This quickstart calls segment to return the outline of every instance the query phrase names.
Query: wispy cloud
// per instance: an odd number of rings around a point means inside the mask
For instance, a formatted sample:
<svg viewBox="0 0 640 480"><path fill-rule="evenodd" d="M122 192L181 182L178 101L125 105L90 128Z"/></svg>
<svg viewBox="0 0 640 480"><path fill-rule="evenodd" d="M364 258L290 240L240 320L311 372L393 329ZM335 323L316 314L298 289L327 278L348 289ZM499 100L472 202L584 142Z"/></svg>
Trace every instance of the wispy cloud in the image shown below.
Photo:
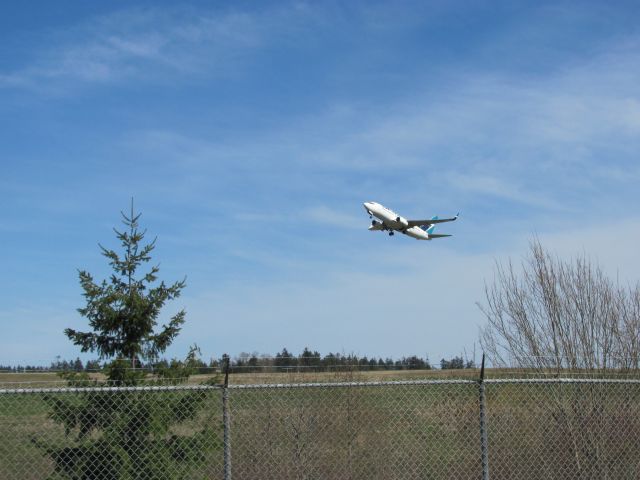
<svg viewBox="0 0 640 480"><path fill-rule="evenodd" d="M319 205L305 210L302 214L303 219L323 226L345 228L347 229L362 228L362 217L358 217L339 210L333 209L323 205Z"/></svg>
<svg viewBox="0 0 640 480"><path fill-rule="evenodd" d="M462 254L452 243L409 242L401 249L395 242L369 242L365 245L344 245L350 262L346 266L342 257L332 259L326 255L319 259L307 258L306 262L293 262L285 256L270 256L268 252L252 251L237 254L252 260L257 257L272 269L282 262L290 261L287 277L267 282L263 276L224 282L212 288L195 292L189 287L176 308L186 306L188 320L180 336L168 354L182 356L190 344L197 341L206 355L234 354L247 349L273 353L284 346L297 352L310 345L323 353L344 349L370 355L428 354L433 361L459 353L464 347L470 352L477 339L478 328L486 321L474 302L483 302L483 281L491 282L495 261L510 258L517 264L526 252L529 234L515 236L506 248L501 247L485 253ZM636 216L624 219L603 219L596 225L539 235L543 245L566 258L584 253L600 263L611 277L618 275L623 283L636 281L640 258L635 254L640 222ZM28 340L18 330L7 330L1 363L32 361L48 362L60 354L66 357L76 356L77 350L60 335L64 327L86 328L86 321L71 313L80 300L77 292L68 305L42 306L0 311L0 319L7 325L37 325L36 319L47 318L47 324L30 330Z"/></svg>
<svg viewBox="0 0 640 480"><path fill-rule="evenodd" d="M295 265L285 279L266 283L257 279L227 286L189 298L191 320L184 333L183 349L187 347L190 338L196 337L218 353L223 351L238 352L247 348L247 335L252 336L251 348L272 353L283 346L298 352L312 340L313 346L324 353L345 348L375 355L400 355L408 352L427 353L435 360L457 353L465 346L469 351L477 340L478 328L486 322L475 302L484 302L484 281L492 282L495 262L511 258L516 265L524 258L532 232L518 232L505 247L499 246L486 253L463 254L453 243L420 242L408 243L401 248L389 242L345 246L349 260L348 266L329 261ZM640 262L635 252L640 223L636 217L620 220L603 218L602 223L556 233L542 233L539 237L545 247L566 259L585 253L604 267L606 272L614 278L619 275L622 282L635 281ZM214 319L234 318L243 320L223 323L214 333L201 335L212 318L211 305L215 305ZM246 334L258 330L260 335Z"/></svg>
<svg viewBox="0 0 640 480"><path fill-rule="evenodd" d="M569 258L585 254L600 265L613 278L618 278L621 282L634 284L639 281L638 274L640 270L640 256L636 255L638 241L640 240L640 217L637 212L616 211L604 216L594 217L591 223L578 228L548 232L540 236L541 241L552 251L560 255L564 258Z"/></svg>
<svg viewBox="0 0 640 480"><path fill-rule="evenodd" d="M167 75L196 74L206 71L223 75L244 52L249 52L260 47L264 39L264 31L256 15L237 13L202 14L188 9L131 9L96 18L74 27L52 39L53 45L44 46L38 50L31 62L0 74L0 87L30 87L45 90L64 88L62 82L87 83L111 83L131 79L157 80Z"/></svg>
<svg viewBox="0 0 640 480"><path fill-rule="evenodd" d="M512 178L505 180L496 177L485 175L481 173L468 173L450 172L443 175L443 177L451 188L463 191L465 194L473 196L481 196L486 195L545 209L560 211L567 208L558 202L554 201L544 194L533 192L519 185L516 179Z"/></svg>
<svg viewBox="0 0 640 480"><path fill-rule="evenodd" d="M362 216L353 215L349 213L353 209L345 210L341 210L324 205L316 205L305 208L296 210L296 205L286 210L286 213L275 211L254 211L252 212L244 211L233 214L234 219L244 222L259 223L273 223L278 224L296 222L299 224L306 224L310 223L326 227L334 227L350 229L362 227Z"/></svg>
<svg viewBox="0 0 640 480"><path fill-rule="evenodd" d="M361 265L350 272L339 269L335 265L318 264L311 275L307 270L292 270L288 280L263 284L247 283L189 299L192 322L184 331L185 338L197 331L203 331L204 313L214 304L216 318L240 318L243 322L226 322L217 332L217 338L205 336L201 339L216 350L236 352L246 348L246 331L261 330L260 338L254 338L251 348L269 352L284 346L295 351L300 350L310 341L323 353L344 349L360 351L365 354L398 356L410 352L423 354L427 352L437 359L474 344L482 317L472 301L462 303L457 300L462 291L467 298L481 299L483 274L493 261L490 257L462 257L444 248L422 243L420 249L411 249L411 256L399 255L397 249L365 249L351 252L351 265ZM362 272L371 264L384 264L395 267L383 274Z"/></svg>
<svg viewBox="0 0 640 480"><path fill-rule="evenodd" d="M256 176L266 183L270 176L291 180L280 183L282 192L296 188L309 192L317 190L319 175L339 174L345 183L340 184L356 196L369 196L382 190L406 203L438 198L451 199L464 193L472 202L474 196L489 196L533 208L561 213L590 206L607 208L606 201L593 195L606 181L629 190L629 175L638 175L635 153L640 146L640 101L636 86L640 81L640 56L625 42L604 47L597 57L559 69L545 77L507 77L502 75L451 70L446 88L438 92L427 91L418 85L410 94L394 96L375 106L341 101L283 122L273 122L267 129L234 131L223 141L211 141L188 133L165 131L133 132L129 139L131 147L155 152L154 158L170 158L209 171L215 169L229 178L239 174L245 182ZM318 211L311 213L319 220L336 217Z"/></svg>

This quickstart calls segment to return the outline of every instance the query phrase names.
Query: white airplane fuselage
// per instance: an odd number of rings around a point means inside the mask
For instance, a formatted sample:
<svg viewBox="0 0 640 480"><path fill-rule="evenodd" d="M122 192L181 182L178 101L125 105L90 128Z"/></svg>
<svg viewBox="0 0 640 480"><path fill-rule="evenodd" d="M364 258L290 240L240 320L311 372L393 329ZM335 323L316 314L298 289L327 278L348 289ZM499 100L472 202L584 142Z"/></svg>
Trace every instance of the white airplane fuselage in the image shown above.
<svg viewBox="0 0 640 480"><path fill-rule="evenodd" d="M376 202L365 202L363 206L370 216L375 217L378 221L374 220L368 230L387 230L391 232L397 231L419 240L431 240L429 233L418 226L409 227L406 219L397 214L391 210Z"/></svg>

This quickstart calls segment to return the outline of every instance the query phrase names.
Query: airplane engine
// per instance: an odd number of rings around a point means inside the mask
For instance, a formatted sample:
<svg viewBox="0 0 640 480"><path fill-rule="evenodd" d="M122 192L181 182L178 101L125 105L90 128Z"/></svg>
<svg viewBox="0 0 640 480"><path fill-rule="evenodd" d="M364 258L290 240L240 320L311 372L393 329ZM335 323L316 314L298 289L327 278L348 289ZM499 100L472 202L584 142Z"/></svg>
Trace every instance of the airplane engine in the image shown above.
<svg viewBox="0 0 640 480"><path fill-rule="evenodd" d="M372 220L371 225L374 226L378 225L381 222L375 221L377 220Z"/></svg>
<svg viewBox="0 0 640 480"><path fill-rule="evenodd" d="M402 224L404 228L407 228L409 224L408 223L407 219L404 218L400 216L399 215L396 219L396 222Z"/></svg>

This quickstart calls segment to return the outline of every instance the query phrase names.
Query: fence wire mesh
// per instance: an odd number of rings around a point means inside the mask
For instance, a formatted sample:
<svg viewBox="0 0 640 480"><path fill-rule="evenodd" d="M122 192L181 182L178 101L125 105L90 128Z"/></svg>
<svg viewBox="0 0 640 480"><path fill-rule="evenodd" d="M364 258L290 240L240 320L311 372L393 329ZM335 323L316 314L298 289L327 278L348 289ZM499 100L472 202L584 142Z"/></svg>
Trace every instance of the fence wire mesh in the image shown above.
<svg viewBox="0 0 640 480"><path fill-rule="evenodd" d="M237 479L483 479L482 451L488 452L489 469L483 472L495 479L640 479L640 382L636 380L560 379L485 380L481 397L479 382L466 380L260 385L59 388L0 388L0 479ZM481 435L480 407L484 407L486 436ZM487 441L483 451L481 438Z"/></svg>
<svg viewBox="0 0 640 480"><path fill-rule="evenodd" d="M477 387L471 382L444 382L436 384L361 384L284 386L277 388L242 387L232 389L230 397L232 464L234 479L398 479L421 478L478 478L480 470L477 397Z"/></svg>
<svg viewBox="0 0 640 480"><path fill-rule="evenodd" d="M137 388L97 388L5 390L0 396L0 479L187 479L222 478L222 458L220 389L198 389L179 387Z"/></svg>
<svg viewBox="0 0 640 480"><path fill-rule="evenodd" d="M492 479L640 479L640 385L637 381L571 380L548 380L492 382L486 386L488 415L489 459Z"/></svg>

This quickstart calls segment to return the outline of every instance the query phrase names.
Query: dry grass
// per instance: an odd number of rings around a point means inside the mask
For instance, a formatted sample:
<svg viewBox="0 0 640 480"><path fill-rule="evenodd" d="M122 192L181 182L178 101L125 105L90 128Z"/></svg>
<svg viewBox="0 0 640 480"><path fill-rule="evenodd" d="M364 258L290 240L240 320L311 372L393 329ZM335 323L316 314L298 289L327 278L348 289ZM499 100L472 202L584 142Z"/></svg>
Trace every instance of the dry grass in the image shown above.
<svg viewBox="0 0 640 480"><path fill-rule="evenodd" d="M348 371L340 370L317 372L292 367L288 372L265 370L260 372L230 373L229 384L271 384L316 383L352 381L362 382L383 381L458 379L478 380L480 373L479 369L441 370L359 370ZM545 371L525 369L486 368L485 378L529 378L552 377L581 378L638 378L640 372L628 372L611 370L605 372L565 370L551 370ZM49 372L28 372L26 373L0 373L0 388L33 388L57 386L63 387L67 382L57 374ZM221 383L224 376L220 372L192 375L186 383L193 384L214 381ZM102 373L91 373L90 378L100 381L107 379ZM159 380L155 376L149 375L147 380Z"/></svg>
<svg viewBox="0 0 640 480"><path fill-rule="evenodd" d="M285 372L277 372L271 371L244 373L231 373L229 377L229 384L272 384L349 381L367 382L378 381L441 379L477 379L479 375L478 369L452 370L384 370L362 371L331 371L317 372L293 369ZM7 388L35 388L55 385L60 386L66 385L66 381L57 374L49 372L25 373L0 373L0 387ZM191 376L188 381L189 384L197 384L217 378L221 382L223 377L219 372L209 374L199 374ZM99 381L106 379L102 373L91 373L90 377ZM149 375L148 380L153 380L157 378Z"/></svg>

